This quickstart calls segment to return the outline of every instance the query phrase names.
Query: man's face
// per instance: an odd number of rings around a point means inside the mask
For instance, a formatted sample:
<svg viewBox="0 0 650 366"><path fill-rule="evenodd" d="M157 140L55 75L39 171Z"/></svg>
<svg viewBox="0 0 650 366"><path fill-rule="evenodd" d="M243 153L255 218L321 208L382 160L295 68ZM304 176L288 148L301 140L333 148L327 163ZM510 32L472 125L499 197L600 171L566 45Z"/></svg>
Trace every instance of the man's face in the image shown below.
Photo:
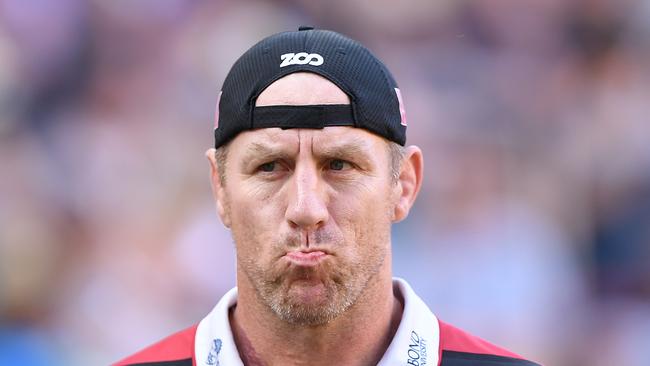
<svg viewBox="0 0 650 366"><path fill-rule="evenodd" d="M229 144L222 201L224 221L230 226L237 249L238 275L245 276L244 283L249 283L261 301L272 309L281 319L295 324L310 325L323 324L333 319L352 305L376 274L389 266L390 228L393 218L396 193L390 170L390 158L385 140L365 130L349 127L327 127L323 129L294 129L266 128L241 133ZM310 104L331 102L326 95L312 100ZM276 96L283 94L280 88Z"/></svg>

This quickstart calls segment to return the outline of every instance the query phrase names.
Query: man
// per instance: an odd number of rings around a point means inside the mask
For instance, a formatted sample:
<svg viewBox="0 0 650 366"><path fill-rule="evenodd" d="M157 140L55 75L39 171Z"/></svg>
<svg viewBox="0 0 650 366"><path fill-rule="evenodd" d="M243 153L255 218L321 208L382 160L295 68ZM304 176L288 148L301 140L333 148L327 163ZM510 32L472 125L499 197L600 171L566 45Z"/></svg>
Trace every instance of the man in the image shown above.
<svg viewBox="0 0 650 366"><path fill-rule="evenodd" d="M237 249L237 287L226 294L204 320L122 361L117 365L444 365L535 365L528 361L438 320L403 279L392 279L390 233L392 223L405 219L421 187L423 163L421 150L414 146L405 147L406 118L399 89L388 70L362 45L337 33L302 26L299 31L276 34L251 47L233 66L220 92L215 121L215 149L208 150L213 191L218 213L224 225L230 229Z"/></svg>

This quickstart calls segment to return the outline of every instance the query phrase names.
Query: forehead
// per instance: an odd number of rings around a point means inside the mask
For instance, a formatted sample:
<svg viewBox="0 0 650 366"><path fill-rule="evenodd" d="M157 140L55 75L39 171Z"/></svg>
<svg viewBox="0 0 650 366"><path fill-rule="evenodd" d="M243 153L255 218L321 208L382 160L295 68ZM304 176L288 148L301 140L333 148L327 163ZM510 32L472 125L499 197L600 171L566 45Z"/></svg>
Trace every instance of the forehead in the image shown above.
<svg viewBox="0 0 650 366"><path fill-rule="evenodd" d="M359 153L384 156L376 153L382 149L385 149L386 143L385 139L363 129L345 126L332 126L321 129L304 129L300 128L294 129L267 128L242 132L229 143L229 149L235 156L238 152L243 153L261 146L265 147L269 150L282 151L291 154L296 154L302 150L307 149L314 153L318 153L339 148L349 149Z"/></svg>

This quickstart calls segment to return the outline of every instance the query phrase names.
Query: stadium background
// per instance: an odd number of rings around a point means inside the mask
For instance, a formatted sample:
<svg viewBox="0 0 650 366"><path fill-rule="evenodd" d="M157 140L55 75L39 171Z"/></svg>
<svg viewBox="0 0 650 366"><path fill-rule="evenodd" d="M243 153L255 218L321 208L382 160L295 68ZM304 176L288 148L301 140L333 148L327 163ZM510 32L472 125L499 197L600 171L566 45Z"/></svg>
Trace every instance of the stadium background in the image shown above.
<svg viewBox="0 0 650 366"><path fill-rule="evenodd" d="M374 1L366 0L191 1L175 0L0 0L0 365L97 365L112 362L159 338L199 320L234 282L233 244L214 214L204 150L212 144L212 111L221 82L237 56L261 37L305 24L334 29L362 41L393 70L404 97L409 123L408 142L423 147L426 163L424 188L408 220L394 227L394 273L407 279L441 318L548 365L650 365L650 2L629 0L437 0Z"/></svg>

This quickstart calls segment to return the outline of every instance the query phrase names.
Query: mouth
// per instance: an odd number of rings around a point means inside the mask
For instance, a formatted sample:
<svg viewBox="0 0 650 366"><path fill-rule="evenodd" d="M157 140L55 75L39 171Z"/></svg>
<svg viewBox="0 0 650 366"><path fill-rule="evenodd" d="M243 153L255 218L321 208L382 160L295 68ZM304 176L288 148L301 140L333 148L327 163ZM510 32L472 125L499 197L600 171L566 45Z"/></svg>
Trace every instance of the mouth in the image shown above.
<svg viewBox="0 0 650 366"><path fill-rule="evenodd" d="M309 267L316 266L330 256L330 254L322 250L296 250L287 252L283 257L293 265Z"/></svg>

